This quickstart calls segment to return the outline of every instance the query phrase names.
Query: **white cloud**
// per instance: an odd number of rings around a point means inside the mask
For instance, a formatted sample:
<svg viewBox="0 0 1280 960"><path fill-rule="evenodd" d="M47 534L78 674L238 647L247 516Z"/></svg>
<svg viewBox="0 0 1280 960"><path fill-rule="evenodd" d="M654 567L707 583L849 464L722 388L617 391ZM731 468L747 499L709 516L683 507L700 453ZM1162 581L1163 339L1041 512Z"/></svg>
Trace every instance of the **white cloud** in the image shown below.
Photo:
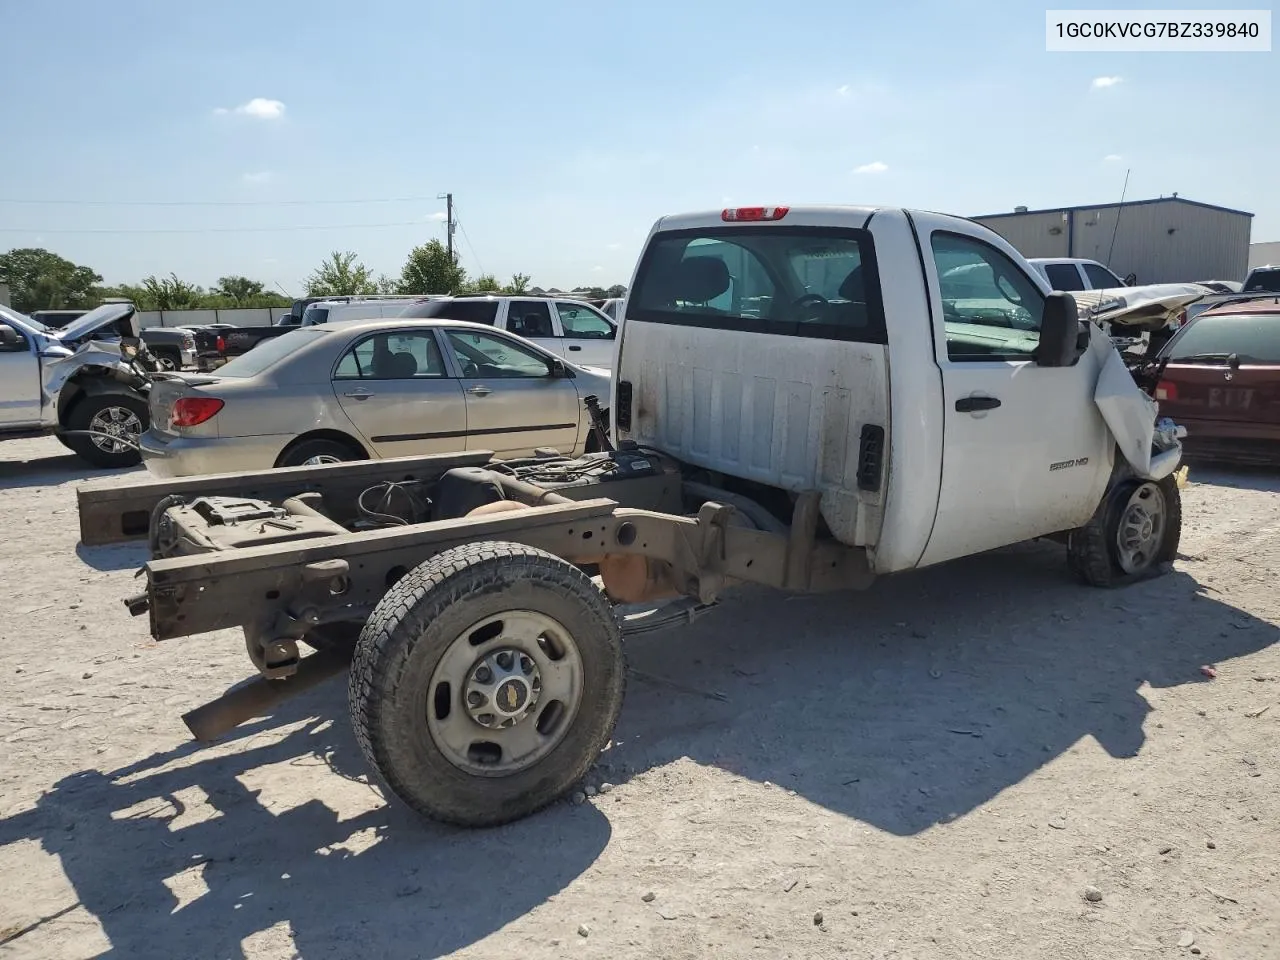
<svg viewBox="0 0 1280 960"><path fill-rule="evenodd" d="M1122 155L1116 154L1109 154L1104 157L1104 161L1113 162L1120 161L1123 159Z"/></svg>
<svg viewBox="0 0 1280 960"><path fill-rule="evenodd" d="M1122 82L1123 77L1115 76L1101 76L1093 79L1091 85L1093 89L1103 89L1115 86Z"/></svg>
<svg viewBox="0 0 1280 960"><path fill-rule="evenodd" d="M610 250L615 250L620 249L621 245L620 243L611 243L606 245L606 248Z"/></svg>
<svg viewBox="0 0 1280 960"><path fill-rule="evenodd" d="M844 84L837 88L836 93L840 96L844 97L849 95L850 91L850 87L849 84Z"/></svg>
<svg viewBox="0 0 1280 960"><path fill-rule="evenodd" d="M603 267L598 265L591 268L591 273L599 273L603 272Z"/></svg>
<svg viewBox="0 0 1280 960"><path fill-rule="evenodd" d="M225 115L232 112L257 119L272 120L281 118L285 111L285 105L282 101L266 98L256 97L232 109L221 107L215 108L214 113L218 115Z"/></svg>
<svg viewBox="0 0 1280 960"><path fill-rule="evenodd" d="M247 184L258 185L264 184L268 182L272 179L273 175L271 171L258 171L244 173L241 178L243 182Z"/></svg>
<svg viewBox="0 0 1280 960"><path fill-rule="evenodd" d="M880 161L873 161L854 168L853 173L858 174L876 174L885 172L889 169L888 165Z"/></svg>
<svg viewBox="0 0 1280 960"><path fill-rule="evenodd" d="M447 213L443 211L440 211L427 215L424 219L428 221L442 223L447 220Z"/></svg>

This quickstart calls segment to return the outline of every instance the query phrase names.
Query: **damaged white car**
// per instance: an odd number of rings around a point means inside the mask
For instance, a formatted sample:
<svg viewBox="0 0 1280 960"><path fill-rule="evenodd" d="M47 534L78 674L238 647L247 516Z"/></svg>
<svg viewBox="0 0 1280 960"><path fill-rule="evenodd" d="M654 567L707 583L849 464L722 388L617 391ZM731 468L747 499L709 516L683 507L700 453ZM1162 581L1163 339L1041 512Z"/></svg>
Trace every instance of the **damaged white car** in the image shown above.
<svg viewBox="0 0 1280 960"><path fill-rule="evenodd" d="M151 385L145 350L140 343L133 304L115 303L100 306L62 329L51 329L19 312L0 306L0 439L52 434L88 463L103 468L133 466L141 461L137 442L149 423L147 395Z"/></svg>

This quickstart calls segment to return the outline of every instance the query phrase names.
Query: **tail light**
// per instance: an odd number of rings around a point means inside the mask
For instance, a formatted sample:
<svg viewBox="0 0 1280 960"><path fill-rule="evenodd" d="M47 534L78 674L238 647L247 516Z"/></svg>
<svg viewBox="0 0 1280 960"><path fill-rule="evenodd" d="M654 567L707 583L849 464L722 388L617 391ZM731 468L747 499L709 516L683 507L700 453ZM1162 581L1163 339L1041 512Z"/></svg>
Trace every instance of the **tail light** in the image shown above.
<svg viewBox="0 0 1280 960"><path fill-rule="evenodd" d="M195 348L195 339L193 335L188 334L183 336L183 345L185 349L192 350Z"/></svg>
<svg viewBox="0 0 1280 960"><path fill-rule="evenodd" d="M221 353L226 351L226 343L225 339L222 335L218 335L215 344L216 350Z"/></svg>
<svg viewBox="0 0 1280 960"><path fill-rule="evenodd" d="M209 397L183 397L174 402L170 426L177 427L192 427L206 422L218 413L226 405L222 399Z"/></svg>
<svg viewBox="0 0 1280 960"><path fill-rule="evenodd" d="M1167 380L1161 380L1157 385L1154 394L1155 399L1158 401L1176 402L1178 398L1178 391L1175 383Z"/></svg>
<svg viewBox="0 0 1280 960"><path fill-rule="evenodd" d="M772 221L780 220L786 216L790 208L786 206L774 206L772 207L751 207L727 208L722 211L722 222L749 222Z"/></svg>

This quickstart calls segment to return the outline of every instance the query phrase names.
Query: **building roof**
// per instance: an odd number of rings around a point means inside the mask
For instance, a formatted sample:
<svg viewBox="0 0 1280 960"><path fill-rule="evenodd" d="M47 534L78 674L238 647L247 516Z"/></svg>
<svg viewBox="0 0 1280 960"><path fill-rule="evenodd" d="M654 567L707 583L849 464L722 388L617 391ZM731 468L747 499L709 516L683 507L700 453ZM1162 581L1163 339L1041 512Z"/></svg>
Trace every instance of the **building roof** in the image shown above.
<svg viewBox="0 0 1280 960"><path fill-rule="evenodd" d="M1048 213L1060 213L1112 209L1122 206L1127 207L1172 203L1189 205L1245 217L1254 217L1253 213L1178 197L1162 197L1153 199L1129 201L1122 203L1109 203L1058 207L1021 211L1015 211L978 215L971 219L982 220Z"/></svg>

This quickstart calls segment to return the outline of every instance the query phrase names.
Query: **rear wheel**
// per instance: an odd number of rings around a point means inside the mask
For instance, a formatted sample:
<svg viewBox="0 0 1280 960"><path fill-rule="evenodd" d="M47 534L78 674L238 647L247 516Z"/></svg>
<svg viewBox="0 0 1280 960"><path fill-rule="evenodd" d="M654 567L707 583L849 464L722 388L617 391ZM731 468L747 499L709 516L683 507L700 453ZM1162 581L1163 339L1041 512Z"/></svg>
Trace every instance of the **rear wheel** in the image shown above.
<svg viewBox="0 0 1280 960"><path fill-rule="evenodd" d="M1074 574L1084 582L1095 586L1110 587L1123 585L1155 575L1177 556L1182 524L1180 494L1175 477L1171 476L1159 481L1128 480L1113 486L1088 525L1070 533L1068 544L1068 562Z"/></svg>
<svg viewBox="0 0 1280 960"><path fill-rule="evenodd" d="M425 562L398 581L377 606L358 642L350 679L350 713L365 756L394 793L417 812L434 819L466 826L493 826L529 815L565 794L585 774L610 737L622 703L625 673L620 631L607 600L585 574L562 559L525 545L489 542L452 548Z"/></svg>
<svg viewBox="0 0 1280 960"><path fill-rule="evenodd" d="M289 448L282 454L277 463L277 467L309 466L354 461L363 459L362 454L351 446L335 440L319 438L302 441Z"/></svg>
<svg viewBox="0 0 1280 960"><path fill-rule="evenodd" d="M157 365L161 371L170 372L181 370L181 356L179 352L171 348L156 348L151 351L155 357Z"/></svg>
<svg viewBox="0 0 1280 960"><path fill-rule="evenodd" d="M93 466L103 468L131 467L141 462L139 442L149 423L148 403L140 396L121 392L106 392L86 395L75 404L66 416L65 433L61 437L64 444Z"/></svg>

